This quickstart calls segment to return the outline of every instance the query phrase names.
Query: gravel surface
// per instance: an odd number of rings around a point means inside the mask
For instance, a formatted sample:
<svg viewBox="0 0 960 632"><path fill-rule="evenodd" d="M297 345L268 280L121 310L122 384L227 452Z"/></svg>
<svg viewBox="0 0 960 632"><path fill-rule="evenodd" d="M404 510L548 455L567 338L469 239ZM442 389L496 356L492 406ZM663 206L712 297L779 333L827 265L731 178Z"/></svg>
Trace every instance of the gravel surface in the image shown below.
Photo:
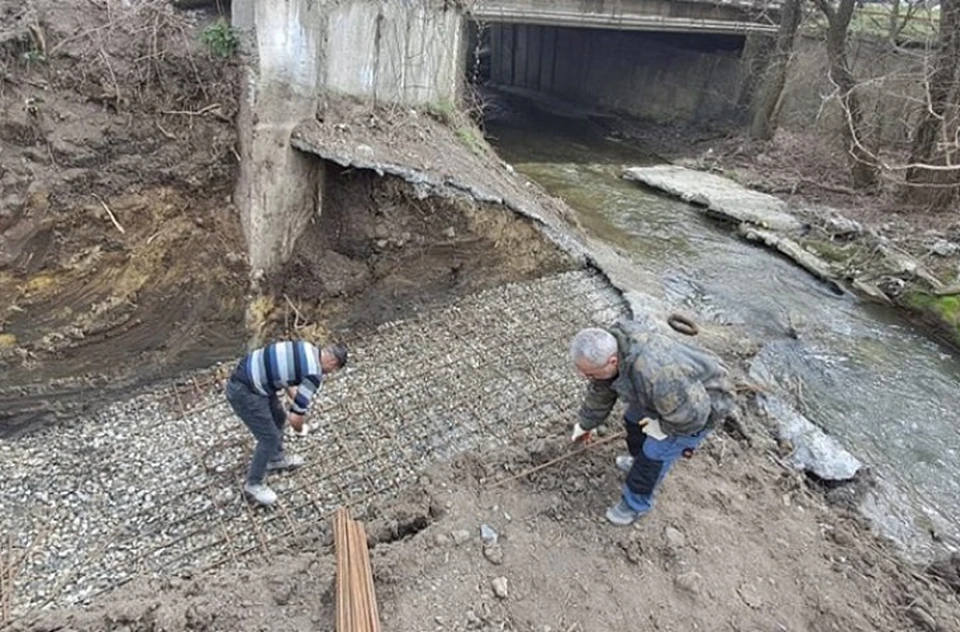
<svg viewBox="0 0 960 632"><path fill-rule="evenodd" d="M73 423L1 444L0 528L11 535L14 559L23 557L15 582L14 615L38 608L82 602L139 574L178 574L230 564L238 566L253 564L341 504L359 506L387 496L430 464L460 452L514 442L517 435L567 431L583 386L567 363L566 341L581 327L614 320L625 312L622 299L599 276L581 270L473 294L411 320L386 324L352 347L351 366L326 384L308 419L316 427L308 437L288 437L288 450L305 456L309 463L296 473L273 475L268 482L280 495L279 505L267 511L242 500L241 485L253 442L224 399L219 386L232 361L206 377L140 396Z"/></svg>

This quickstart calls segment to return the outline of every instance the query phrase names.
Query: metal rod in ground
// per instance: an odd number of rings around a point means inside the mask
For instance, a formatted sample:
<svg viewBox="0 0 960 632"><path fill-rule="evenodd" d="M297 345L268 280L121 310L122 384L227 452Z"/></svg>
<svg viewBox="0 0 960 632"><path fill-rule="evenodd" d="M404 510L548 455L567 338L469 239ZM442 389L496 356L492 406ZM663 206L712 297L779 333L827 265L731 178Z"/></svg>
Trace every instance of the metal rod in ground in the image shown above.
<svg viewBox="0 0 960 632"><path fill-rule="evenodd" d="M0 625L5 625L9 621L8 604L8 589L6 580L8 569L8 552L4 548L0 553Z"/></svg>
<svg viewBox="0 0 960 632"><path fill-rule="evenodd" d="M495 488L537 472L557 464L573 457L584 453L595 447L611 442L624 436L625 432L621 431L614 434L595 441L576 451L568 453L522 472L516 475L495 482L490 487Z"/></svg>
<svg viewBox="0 0 960 632"><path fill-rule="evenodd" d="M365 592L368 602L368 607L367 614L369 618L369 628L370 632L380 632L381 628L373 578L372 568L367 541L366 531L362 523L357 522L357 527L358 535L360 539L363 576L366 583Z"/></svg>

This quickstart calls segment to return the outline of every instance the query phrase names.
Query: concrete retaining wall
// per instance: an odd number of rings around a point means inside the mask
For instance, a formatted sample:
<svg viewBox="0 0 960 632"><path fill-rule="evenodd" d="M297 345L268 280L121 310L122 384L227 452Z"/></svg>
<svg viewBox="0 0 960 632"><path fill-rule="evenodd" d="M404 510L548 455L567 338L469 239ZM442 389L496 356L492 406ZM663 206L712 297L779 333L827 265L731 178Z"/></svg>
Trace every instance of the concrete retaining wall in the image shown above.
<svg viewBox="0 0 960 632"><path fill-rule="evenodd" d="M300 233L313 214L321 213L322 170L315 159L290 148L290 132L298 122L315 115L321 93L330 92L374 99L383 102L413 105L456 100L464 52L462 17L458 11L423 0L335 1L301 0L233 0L232 25L243 35L246 75L239 125L241 168L234 199L238 207L248 244L248 257L254 274L274 270L287 260Z"/></svg>
<svg viewBox="0 0 960 632"><path fill-rule="evenodd" d="M738 88L740 83L740 49L743 39L732 36L676 35L543 26L494 24L489 27L490 79L495 84L532 89L589 105L662 121L701 121L733 116L737 111Z"/></svg>

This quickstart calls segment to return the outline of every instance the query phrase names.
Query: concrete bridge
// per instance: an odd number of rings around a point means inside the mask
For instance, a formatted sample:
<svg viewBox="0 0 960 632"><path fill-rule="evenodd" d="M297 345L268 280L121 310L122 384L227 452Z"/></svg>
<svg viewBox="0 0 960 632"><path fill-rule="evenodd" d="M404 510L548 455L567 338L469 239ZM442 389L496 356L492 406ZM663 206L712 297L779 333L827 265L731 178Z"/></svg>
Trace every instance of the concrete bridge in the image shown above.
<svg viewBox="0 0 960 632"><path fill-rule="evenodd" d="M751 57L752 42L769 39L775 31L779 12L775 0L741 1L615 0L481 0L466 7L444 0L232 0L232 25L242 34L247 88L239 116L241 166L235 197L248 240L251 268L267 272L278 269L289 256L302 230L323 205L324 164L290 146L290 133L300 121L315 117L323 95L332 93L409 106L454 103L461 97L469 60L476 61L478 51L485 50L485 82L531 90L576 102L658 120L701 120L728 117L742 108L741 90L757 72L741 59Z"/></svg>
<svg viewBox="0 0 960 632"><path fill-rule="evenodd" d="M776 33L779 18L780 1L758 0L754 2L743 0L702 1L691 0L479 0L467 11L470 18L482 24L516 24L596 29L633 30L667 32L739 34L756 33Z"/></svg>

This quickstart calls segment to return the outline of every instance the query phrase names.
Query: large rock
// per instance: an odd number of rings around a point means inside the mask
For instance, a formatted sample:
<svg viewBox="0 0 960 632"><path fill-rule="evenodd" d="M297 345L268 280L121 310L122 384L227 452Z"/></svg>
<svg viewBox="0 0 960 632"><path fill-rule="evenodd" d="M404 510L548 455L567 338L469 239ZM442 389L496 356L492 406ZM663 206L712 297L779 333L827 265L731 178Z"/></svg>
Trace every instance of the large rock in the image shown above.
<svg viewBox="0 0 960 632"><path fill-rule="evenodd" d="M624 171L624 177L663 191L686 201L704 206L709 213L737 223L747 223L780 231L797 231L803 228L803 223L786 211L787 204L776 197L751 190L729 179L712 174L688 169L673 165L656 165L658 166L629 168Z"/></svg>
<svg viewBox="0 0 960 632"><path fill-rule="evenodd" d="M784 401L775 396L760 394L757 399L761 407L774 421L776 433L779 439L789 442L794 448L788 460L793 466L811 473L824 480L839 481L852 479L863 465L858 459L844 449L836 439L830 436Z"/></svg>

